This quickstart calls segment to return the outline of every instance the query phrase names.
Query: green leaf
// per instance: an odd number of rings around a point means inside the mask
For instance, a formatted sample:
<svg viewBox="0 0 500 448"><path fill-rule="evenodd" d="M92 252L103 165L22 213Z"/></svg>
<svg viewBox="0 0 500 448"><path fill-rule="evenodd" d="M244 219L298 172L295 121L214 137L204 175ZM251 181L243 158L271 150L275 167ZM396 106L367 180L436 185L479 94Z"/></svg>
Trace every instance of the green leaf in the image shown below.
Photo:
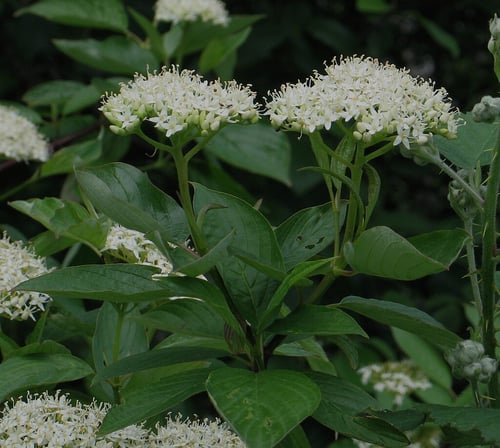
<svg viewBox="0 0 500 448"><path fill-rule="evenodd" d="M75 168L81 168L87 166L99 158L102 153L102 140L99 138L65 147L55 152L51 158L40 167L40 176L45 177L61 174L68 174L73 172Z"/></svg>
<svg viewBox="0 0 500 448"><path fill-rule="evenodd" d="M386 447L399 447L406 446L408 440L399 430L393 427L387 428L387 422L384 428L368 428L360 423L355 417L369 409L376 409L380 406L377 401L361 388L349 382L334 376L316 372L308 372L307 376L313 380L320 388L322 398L320 404L314 413L313 418L329 428L344 435L371 443Z"/></svg>
<svg viewBox="0 0 500 448"><path fill-rule="evenodd" d="M101 96L101 92L95 85L91 84L83 87L70 96L64 105L62 112L63 115L68 115L82 110L99 102Z"/></svg>
<svg viewBox="0 0 500 448"><path fill-rule="evenodd" d="M394 279L405 280L413 280L447 270L459 255L468 235L463 230L437 231L411 238L407 240L386 226L378 226L364 231L354 243L350 243L345 246L345 253L346 259L353 269L360 273Z"/></svg>
<svg viewBox="0 0 500 448"><path fill-rule="evenodd" d="M275 233L283 255L285 266L287 271L301 262L305 261L316 255L331 244L334 238L333 217L331 203L303 209L296 213L290 217L276 228Z"/></svg>
<svg viewBox="0 0 500 448"><path fill-rule="evenodd" d="M253 125L232 125L224 127L206 146L206 150L213 154L225 162L247 171L277 180L288 186L291 185L290 175L291 149L288 139L283 133L277 133L269 124L258 123Z"/></svg>
<svg viewBox="0 0 500 448"><path fill-rule="evenodd" d="M52 198L36 199L38 198L27 201L14 201L10 203L12 207L36 220L53 232L56 236L60 236L84 243L90 246L94 251L98 252L104 246L108 229L107 224L103 219L91 217L85 208L73 201Z"/></svg>
<svg viewBox="0 0 500 448"><path fill-rule="evenodd" d="M343 308L348 309L389 326L396 327L415 334L444 349L451 349L462 339L444 327L444 326L429 315L422 311L416 308L403 305L398 303L352 296L348 296L341 301L339 306Z"/></svg>
<svg viewBox="0 0 500 448"><path fill-rule="evenodd" d="M202 222L202 232L209 248L216 246L230 232L235 231L230 247L235 247L245 252L265 265L273 266L278 270L284 270L282 258L274 232L270 224L261 213L244 201L231 195L210 190L199 184L194 184L195 189L194 208L198 214L209 205L214 206L207 211ZM276 282L261 272L235 257L228 256L221 259L217 266L227 288L234 301L235 305L251 325L256 325L276 288Z"/></svg>
<svg viewBox="0 0 500 448"><path fill-rule="evenodd" d="M154 328L168 331L173 333L215 338L223 338L224 334L223 330L224 322L220 315L208 304L199 300L184 299L170 301L151 311L145 313L137 318L141 321Z"/></svg>
<svg viewBox="0 0 500 448"><path fill-rule="evenodd" d="M457 432L456 436L453 441L453 446L468 446L472 445L489 446L497 446L500 439L500 425L497 424L500 419L500 409L488 408L466 407L453 407L438 405L420 405L415 408L426 413L430 421L443 428L446 434L450 430Z"/></svg>
<svg viewBox="0 0 500 448"><path fill-rule="evenodd" d="M100 370L94 378L94 382L98 382L111 377L124 375L180 363L188 363L194 361L206 361L229 355L226 351L211 348L183 346L180 347L168 347L137 354L123 358Z"/></svg>
<svg viewBox="0 0 500 448"><path fill-rule="evenodd" d="M234 34L212 39L208 43L205 47L201 55L199 62L199 69L201 73L205 73L213 69L220 64L239 48L246 40L251 30L250 26Z"/></svg>
<svg viewBox="0 0 500 448"><path fill-rule="evenodd" d="M399 346L426 375L430 380L446 389L451 390L452 382L452 378L448 364L444 360L442 354L437 352L435 348L418 336L403 330L394 327L392 331L394 339Z"/></svg>
<svg viewBox="0 0 500 448"><path fill-rule="evenodd" d="M376 169L369 164L365 164L363 167L366 176L368 180L368 197L365 214L365 227L369 221L374 210L378 202L379 195L381 186L381 182L380 177Z"/></svg>
<svg viewBox="0 0 500 448"><path fill-rule="evenodd" d="M368 338L368 336L355 320L351 316L336 308L330 306L312 305L306 305L299 308L282 319L277 320L267 329L273 333L289 335L293 334L304 335L330 335L357 334Z"/></svg>
<svg viewBox="0 0 500 448"><path fill-rule="evenodd" d="M69 354L55 354L37 353L26 355L13 357L5 361L0 364L0 401L4 401L18 391L31 389L37 386L56 384L80 379L92 374L92 370L88 364L82 360Z"/></svg>
<svg viewBox="0 0 500 448"><path fill-rule="evenodd" d="M428 33L434 40L438 44L449 51L453 58L458 58L460 55L460 47L458 42L456 38L451 34L446 31L440 26L435 22L424 17L420 15L417 15L417 18L420 24Z"/></svg>
<svg viewBox="0 0 500 448"><path fill-rule="evenodd" d="M151 383L128 389L124 389L123 394L123 403L111 409L104 419L98 433L100 435L108 434L112 432L130 425L141 422L148 418L159 414L180 403L193 395L204 391L205 387L205 382L210 370L206 368L202 369L187 370L179 374L168 376L157 381Z"/></svg>
<svg viewBox="0 0 500 448"><path fill-rule="evenodd" d="M201 21L186 23L183 31L182 39L178 47L178 53L184 55L196 52L204 49L210 40L232 35L250 26L257 21L263 18L263 15L231 15L229 22L226 26L222 26L214 25L208 22Z"/></svg>
<svg viewBox="0 0 500 448"><path fill-rule="evenodd" d="M497 132L497 124L491 123L477 122L473 120L471 112L461 115L465 123L458 127L457 135L457 139L451 140L435 135L433 139L441 154L454 164L461 168L471 169L476 167L478 162L482 165L486 165L490 164L494 152L493 149L495 147Z"/></svg>
<svg viewBox="0 0 500 448"><path fill-rule="evenodd" d="M159 269L152 266L129 264L90 265L73 266L55 270L49 273L26 281L17 286L16 289L44 292L50 295L59 295L71 298L89 298L99 300L107 300L117 302L135 302L155 300L174 296L175 292L166 290L156 281L152 279L152 275L158 273Z"/></svg>
<svg viewBox="0 0 500 448"><path fill-rule="evenodd" d="M176 201L152 184L146 175L138 169L124 163L114 163L97 168L78 171L76 173L77 180L84 193L96 208L100 210L114 221L128 228L147 233L158 231L166 244L170 242L184 244L189 234L187 222L183 209L178 205Z"/></svg>
<svg viewBox="0 0 500 448"><path fill-rule="evenodd" d="M260 328L264 329L271 324L279 311L281 307L286 295L290 288L307 277L311 275L326 264L331 262L331 259L322 259L320 260L304 262L296 266L283 280L271 298L265 311L260 320Z"/></svg>
<svg viewBox="0 0 500 448"><path fill-rule="evenodd" d="M94 364L97 373L118 360L123 359L138 353L142 353L147 351L149 347L149 343L144 325L133 318L141 315L139 310L135 308L128 310L122 310L119 312L113 304L104 302L100 309L97 318L95 331L92 340L92 352Z"/></svg>
<svg viewBox="0 0 500 448"><path fill-rule="evenodd" d="M230 244L235 232L231 232L204 255L179 267L174 266L175 270L189 276L196 277L209 271L213 267L214 267L221 258L227 256L228 252L228 247Z"/></svg>
<svg viewBox="0 0 500 448"><path fill-rule="evenodd" d="M30 89L24 94L22 98L30 107L47 106L57 105L58 106L62 106L74 96L78 92L86 86L80 82L61 80L54 80L41 83Z"/></svg>
<svg viewBox="0 0 500 448"><path fill-rule="evenodd" d="M31 5L16 11L16 15L29 13L41 16L51 21L72 26L76 26L107 29L117 31L126 31L128 22L126 13L120 0L72 0L69 2L66 0L41 0Z"/></svg>
<svg viewBox="0 0 500 448"><path fill-rule="evenodd" d="M207 281L196 278L170 276L159 278L155 281L165 290L171 292L172 296L189 297L202 300L218 313L226 323L236 331L240 333L241 327L231 311L221 290L213 284Z"/></svg>
<svg viewBox="0 0 500 448"><path fill-rule="evenodd" d="M222 368L214 371L209 375L206 386L210 398L218 411L239 435L249 448L271 448L295 428L300 422L313 413L320 401L321 397L319 390L315 383L302 373L285 370L272 370L255 373L240 369L232 368Z"/></svg>
<svg viewBox="0 0 500 448"><path fill-rule="evenodd" d="M145 48L141 47L134 41L122 36L112 36L100 41L93 39L76 40L58 39L54 39L53 43L57 48L69 57L83 64L98 70L109 72L116 74L132 75L137 72L144 73L147 69L154 70L158 68L159 63L151 51Z"/></svg>
<svg viewBox="0 0 500 448"><path fill-rule="evenodd" d="M382 14L387 12L391 10L393 6L385 0L356 0L356 7L359 12L366 14L371 14L369 13L378 14Z"/></svg>
<svg viewBox="0 0 500 448"><path fill-rule="evenodd" d="M128 8L129 12L146 34L148 38L148 42L152 52L159 61L163 61L166 60L166 57L163 46L163 40L161 35L158 30L153 23L144 16L139 13L132 8Z"/></svg>

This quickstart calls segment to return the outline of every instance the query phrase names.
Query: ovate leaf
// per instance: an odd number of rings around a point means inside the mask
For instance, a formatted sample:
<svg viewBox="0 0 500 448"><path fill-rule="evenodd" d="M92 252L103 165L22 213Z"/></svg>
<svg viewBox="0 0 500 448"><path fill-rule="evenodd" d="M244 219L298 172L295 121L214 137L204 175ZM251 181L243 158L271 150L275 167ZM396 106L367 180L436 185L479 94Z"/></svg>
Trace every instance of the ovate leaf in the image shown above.
<svg viewBox="0 0 500 448"><path fill-rule="evenodd" d="M345 255L348 262L356 271L365 274L400 280L412 280L443 271L448 269L458 256L468 236L463 230L437 231L409 239L404 238L386 226L378 226L364 231L354 243L349 243L345 248Z"/></svg>
<svg viewBox="0 0 500 448"><path fill-rule="evenodd" d="M353 296L348 296L339 303L341 308L348 309L389 326L396 327L415 334L444 349L448 349L452 348L461 340L459 336L448 330L440 323L432 317L419 309L393 302L374 299L369 299Z"/></svg>
<svg viewBox="0 0 500 448"><path fill-rule="evenodd" d="M93 39L76 40L60 39L54 39L54 44L57 48L69 57L83 64L98 70L109 72L116 74L132 75L137 72L144 73L149 69L153 70L157 68L159 64L153 53L147 49L140 46L134 41L122 36L112 36L100 41Z"/></svg>
<svg viewBox="0 0 500 448"><path fill-rule="evenodd" d="M313 413L320 401L321 397L319 389L313 381L303 374L298 372L285 370L269 370L256 373L236 368L222 368L214 371L210 374L206 385L210 398L218 411L240 436L249 448L271 448L288 434L304 419Z"/></svg>
<svg viewBox="0 0 500 448"><path fill-rule="evenodd" d="M490 164L496 140L497 132L497 128L496 124L479 122L474 121L472 117L472 113L463 114L464 124L458 127L457 134L457 139L449 140L441 136L434 136L433 139L441 154L443 155L454 164L461 168L471 169L475 167L478 161L482 165Z"/></svg>
<svg viewBox="0 0 500 448"><path fill-rule="evenodd" d="M333 216L331 204L322 205L304 209L294 214L281 224L278 227L275 231L283 256L286 270L291 269L299 263L307 260L316 255L331 244L334 238Z"/></svg>
<svg viewBox="0 0 500 448"><path fill-rule="evenodd" d="M260 123L252 125L233 125L224 127L207 145L207 150L229 164L250 172L277 180L287 185L291 185L290 176L291 148L287 138L283 133L278 133L269 125Z"/></svg>
<svg viewBox="0 0 500 448"><path fill-rule="evenodd" d="M367 337L366 333L352 317L335 307L315 305L306 305L293 312L282 319L277 320L267 329L276 334L329 335L356 334Z"/></svg>
<svg viewBox="0 0 500 448"><path fill-rule="evenodd" d="M152 184L146 175L138 169L123 163L114 163L97 168L77 171L76 176L79 184L85 194L96 208L100 210L114 221L124 226L144 233L157 232L161 235L165 243L171 242L184 244L189 234L187 222L184 212L176 201Z"/></svg>
<svg viewBox="0 0 500 448"><path fill-rule="evenodd" d="M104 1L98 0L41 0L31 5L17 11L16 15L29 13L41 16L51 21L67 25L74 26L101 28L117 31L126 31L128 22L126 13L121 0L108 0Z"/></svg>
<svg viewBox="0 0 500 448"><path fill-rule="evenodd" d="M210 371L208 368L200 369L188 370L175 375L171 375L154 382L129 389L124 392L123 403L111 409L105 417L99 430L99 435L104 435L133 424L141 422L148 418L159 414L185 400L191 396L201 392L205 389L205 381Z"/></svg>
<svg viewBox="0 0 500 448"><path fill-rule="evenodd" d="M17 391L31 389L38 386L56 384L83 378L89 375L93 372L89 365L82 360L69 354L62 354L34 353L29 355L15 356L5 361L0 364L0 401L3 401Z"/></svg>
<svg viewBox="0 0 500 448"><path fill-rule="evenodd" d="M195 184L194 206L197 213L201 214L205 211L200 220L203 234L209 249L214 247L230 233L234 232L229 248L234 247L265 265L272 266L279 270L284 271L282 256L272 227L263 215L246 202L234 196L210 190L199 184ZM225 284L241 314L253 325L257 323L261 316L277 286L277 282L258 270L234 256L221 257L217 265Z"/></svg>

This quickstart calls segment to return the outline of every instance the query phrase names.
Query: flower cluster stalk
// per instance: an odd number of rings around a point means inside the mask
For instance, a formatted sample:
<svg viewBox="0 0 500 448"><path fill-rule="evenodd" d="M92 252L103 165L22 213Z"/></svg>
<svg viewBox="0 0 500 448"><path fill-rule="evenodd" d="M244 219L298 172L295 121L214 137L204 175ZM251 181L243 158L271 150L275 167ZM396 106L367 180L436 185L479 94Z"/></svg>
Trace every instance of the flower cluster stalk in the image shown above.
<svg viewBox="0 0 500 448"><path fill-rule="evenodd" d="M495 326L495 312L497 297L495 281L497 245L497 236L496 217L498 202L498 196L500 184L500 126L499 126L496 143L488 179L483 219L481 280L482 320L482 338L486 355L496 359L495 351L496 347ZM488 394L491 399L493 407L500 407L500 399L498 383L498 374L494 374L488 385Z"/></svg>

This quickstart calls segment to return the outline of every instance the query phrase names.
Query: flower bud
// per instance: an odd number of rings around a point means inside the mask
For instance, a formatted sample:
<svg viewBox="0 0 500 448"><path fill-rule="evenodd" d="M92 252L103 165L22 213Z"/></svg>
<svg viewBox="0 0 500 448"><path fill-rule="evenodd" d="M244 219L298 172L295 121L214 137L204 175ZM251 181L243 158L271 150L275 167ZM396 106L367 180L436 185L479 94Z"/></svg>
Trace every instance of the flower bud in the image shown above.
<svg viewBox="0 0 500 448"><path fill-rule="evenodd" d="M484 96L479 103L475 104L472 110L472 116L474 121L479 122L493 123L500 115L500 98L496 98L489 96Z"/></svg>
<svg viewBox="0 0 500 448"><path fill-rule="evenodd" d="M490 22L489 26L491 37L488 43L488 49L492 54L494 58L494 70L497 77L500 82L500 20L495 13L494 18Z"/></svg>

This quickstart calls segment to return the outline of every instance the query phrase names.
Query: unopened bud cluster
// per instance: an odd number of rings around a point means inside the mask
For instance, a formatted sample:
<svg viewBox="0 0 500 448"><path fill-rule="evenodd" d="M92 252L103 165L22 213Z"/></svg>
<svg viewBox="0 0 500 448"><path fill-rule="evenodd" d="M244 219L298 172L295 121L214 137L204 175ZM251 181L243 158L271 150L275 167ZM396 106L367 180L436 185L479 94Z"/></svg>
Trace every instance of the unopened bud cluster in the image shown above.
<svg viewBox="0 0 500 448"><path fill-rule="evenodd" d="M457 180L452 180L449 185L448 199L453 209L463 218L471 218L477 215L480 211L476 203L470 195ZM467 181L469 176L469 170L461 169L456 173L465 181ZM484 196L486 190L486 186L479 186L479 195Z"/></svg>
<svg viewBox="0 0 500 448"><path fill-rule="evenodd" d="M458 343L457 346L446 355L446 359L452 368L453 375L459 378L464 378L470 381L475 381L484 383L489 381L492 376L497 372L497 361L485 355L484 346L479 342L471 340L466 340Z"/></svg>
<svg viewBox="0 0 500 448"><path fill-rule="evenodd" d="M494 58L494 70L500 82L500 20L495 13L494 18L490 22L489 26L491 37L488 43L488 49L492 54Z"/></svg>
<svg viewBox="0 0 500 448"><path fill-rule="evenodd" d="M472 111L472 116L475 122L482 122L491 123L495 121L500 115L500 98L497 98L489 96L484 96L479 103L475 104Z"/></svg>

